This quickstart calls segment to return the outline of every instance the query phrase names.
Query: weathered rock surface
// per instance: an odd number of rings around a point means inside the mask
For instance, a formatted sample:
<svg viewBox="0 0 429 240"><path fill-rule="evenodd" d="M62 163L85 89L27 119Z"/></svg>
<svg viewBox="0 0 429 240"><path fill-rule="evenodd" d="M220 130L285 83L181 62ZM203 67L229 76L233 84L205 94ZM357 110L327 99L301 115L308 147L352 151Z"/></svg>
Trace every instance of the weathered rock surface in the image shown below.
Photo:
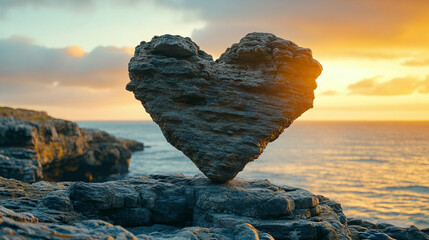
<svg viewBox="0 0 429 240"><path fill-rule="evenodd" d="M348 225L351 233L354 238L352 239L358 239L381 240L389 240L394 239L403 240L412 239L421 240L425 240L429 239L429 235L423 231L414 226L410 226L409 228L403 228L397 227L391 224L383 223L376 224L366 221L359 219L348 219Z"/></svg>
<svg viewBox="0 0 429 240"><path fill-rule="evenodd" d="M302 48L290 41L281 39L272 34L264 33L251 33L229 48L215 61L188 38L170 35L156 36L149 42L142 42L136 49L135 54L129 64L129 75L131 80L126 89L134 92L136 99L140 100L151 117L160 127L168 142L188 156L205 175L215 182L225 182L234 178L238 172L242 170L248 162L252 161L260 155L268 143L275 140L290 124L304 112L313 106L315 83L323 68L313 57L310 49Z"/></svg>
<svg viewBox="0 0 429 240"><path fill-rule="evenodd" d="M25 237L32 239L59 239L63 238L84 239L106 239L110 236L116 239L273 239L315 240L344 239L429 239L425 233L414 227L405 229L386 224L374 224L355 219L346 219L339 204L322 196L316 196L306 190L285 186L275 186L267 180L253 180L235 179L226 184L216 184L201 176L191 178L180 175L155 175L150 177L132 178L101 183L57 183L41 182L30 184L11 179L0 178L0 239L21 239Z"/></svg>
<svg viewBox="0 0 429 240"><path fill-rule="evenodd" d="M91 129L80 129L77 124L72 122L53 118L45 113L20 109L0 108L0 176L17 179L27 182L33 182L40 179L59 180L88 180L104 178L114 174L124 173L128 171L129 160L133 151L143 150L143 144L132 140L118 139L105 132Z"/></svg>
<svg viewBox="0 0 429 240"><path fill-rule="evenodd" d="M42 178L42 167L41 162L37 156L36 152L32 150L23 148L6 148L0 147L0 176L11 178L18 179L25 182L33 182L37 180Z"/></svg>

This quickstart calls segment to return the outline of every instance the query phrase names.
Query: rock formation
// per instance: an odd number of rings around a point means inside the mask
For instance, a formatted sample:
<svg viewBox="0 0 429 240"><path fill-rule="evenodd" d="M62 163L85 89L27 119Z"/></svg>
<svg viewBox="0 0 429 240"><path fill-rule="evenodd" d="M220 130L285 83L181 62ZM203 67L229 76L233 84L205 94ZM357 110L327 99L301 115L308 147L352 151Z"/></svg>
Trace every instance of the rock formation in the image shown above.
<svg viewBox="0 0 429 240"><path fill-rule="evenodd" d="M253 180L235 179L226 184L216 184L201 176L189 178L182 175L155 175L150 177L128 178L123 180L100 183L58 183L42 182L27 184L16 180L0 178L0 239L62 239L66 238L79 239L142 239L235 239L250 240L262 239L325 240L342 239L346 240L377 239L428 240L427 230L422 231L414 227L401 228L385 223L376 224L356 219L348 219L344 214L339 204L322 196L317 196L305 190L287 186L275 186L267 180Z"/></svg>
<svg viewBox="0 0 429 240"><path fill-rule="evenodd" d="M248 162L252 161L260 155L268 143L275 140L290 124L304 112L313 106L315 80L320 74L323 68L313 57L310 49L300 47L290 41L281 39L272 34L262 33L251 33L226 50L217 61L213 61L211 56L199 49L198 45L189 38L169 35L156 36L149 42L143 42L136 47L135 54L129 64L129 75L131 80L126 89L134 92L136 99L140 100L151 117L160 127L168 142L188 156L205 175L215 182L225 182L234 178L238 172L242 170Z"/></svg>
<svg viewBox="0 0 429 240"><path fill-rule="evenodd" d="M90 180L108 177L113 174L127 173L130 158L133 151L143 150L143 144L132 140L118 139L102 131L87 129L80 129L77 124L72 122L53 118L45 113L27 110L6 108L0 108L0 176L17 179L27 182L33 182L40 179L56 180Z"/></svg>

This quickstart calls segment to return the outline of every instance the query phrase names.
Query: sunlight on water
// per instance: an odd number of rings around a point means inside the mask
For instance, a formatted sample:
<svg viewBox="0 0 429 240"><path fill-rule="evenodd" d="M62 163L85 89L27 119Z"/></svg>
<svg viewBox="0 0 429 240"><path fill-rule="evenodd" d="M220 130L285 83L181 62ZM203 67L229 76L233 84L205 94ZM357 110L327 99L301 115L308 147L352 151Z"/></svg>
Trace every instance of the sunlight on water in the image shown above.
<svg viewBox="0 0 429 240"><path fill-rule="evenodd" d="M365 219L375 222L386 222L401 226L415 225L419 227L429 227L429 122L296 122L289 128L274 142L269 144L266 150L256 161L249 163L239 177L254 178L268 178L275 184L301 187L309 190L316 194L321 194L341 202L347 216ZM156 124L152 122L79 122L81 127L99 128L119 137L140 140L150 147L141 152L135 153L131 159L129 176L183 172L186 176L200 173L193 163L180 152L168 144Z"/></svg>

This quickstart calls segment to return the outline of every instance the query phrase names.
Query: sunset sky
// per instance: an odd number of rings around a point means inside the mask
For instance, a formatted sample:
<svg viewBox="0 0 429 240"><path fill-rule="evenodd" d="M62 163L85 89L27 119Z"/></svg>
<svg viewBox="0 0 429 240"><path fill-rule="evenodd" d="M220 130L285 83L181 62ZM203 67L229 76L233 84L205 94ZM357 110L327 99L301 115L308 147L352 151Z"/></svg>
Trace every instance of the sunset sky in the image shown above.
<svg viewBox="0 0 429 240"><path fill-rule="evenodd" d="M128 0L124 1L104 0L0 0L0 105L48 111L52 116L74 120L150 120L149 116L138 101L125 88L128 78L127 65L135 47L142 41L149 41L153 36L168 33L191 37L201 48L216 59L228 47L250 32L269 32L311 49L314 57L323 65L324 70L318 80L314 108L305 113L300 119L311 120L429 120L429 0L396 1L378 0L344 1L340 0L268 1L253 0L219 1L179 0Z"/></svg>

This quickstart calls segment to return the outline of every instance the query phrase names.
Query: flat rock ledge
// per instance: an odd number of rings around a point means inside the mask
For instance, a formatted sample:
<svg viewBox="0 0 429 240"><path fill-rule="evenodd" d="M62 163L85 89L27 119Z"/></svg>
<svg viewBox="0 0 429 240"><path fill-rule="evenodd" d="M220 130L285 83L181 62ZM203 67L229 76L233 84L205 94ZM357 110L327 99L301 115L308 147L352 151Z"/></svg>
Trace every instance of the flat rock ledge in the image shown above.
<svg viewBox="0 0 429 240"><path fill-rule="evenodd" d="M154 175L147 177L131 178L101 183L67 182L55 183L43 181L31 184L11 179L0 178L0 239L183 239L307 239L321 240L336 239L429 239L427 230L420 230L414 227L401 228L388 224L375 224L356 219L348 219L344 214L340 204L321 196L317 196L305 190L287 186L276 186L265 180L235 179L226 184L217 184L202 176L188 177L181 175Z"/></svg>

